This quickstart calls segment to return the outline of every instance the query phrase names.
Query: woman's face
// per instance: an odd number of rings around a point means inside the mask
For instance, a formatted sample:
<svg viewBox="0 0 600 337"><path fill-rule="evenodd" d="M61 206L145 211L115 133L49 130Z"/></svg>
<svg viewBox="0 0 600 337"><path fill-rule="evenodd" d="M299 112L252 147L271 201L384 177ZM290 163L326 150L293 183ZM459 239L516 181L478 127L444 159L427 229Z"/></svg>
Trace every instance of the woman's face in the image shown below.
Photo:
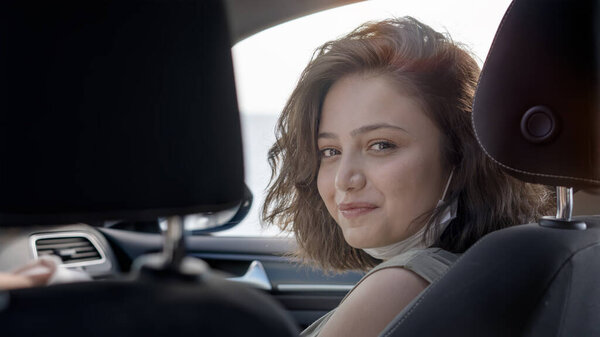
<svg viewBox="0 0 600 337"><path fill-rule="evenodd" d="M398 85L381 76L351 75L338 80L331 88L324 101L318 133L318 146L322 156L317 181L319 193L331 215L342 229L346 242L356 248L368 248L379 247L401 241L419 230L425 223L411 223L416 217L434 208L441 196L448 173L443 169L440 152L440 132L433 122L425 113L416 98L405 95Z"/></svg>

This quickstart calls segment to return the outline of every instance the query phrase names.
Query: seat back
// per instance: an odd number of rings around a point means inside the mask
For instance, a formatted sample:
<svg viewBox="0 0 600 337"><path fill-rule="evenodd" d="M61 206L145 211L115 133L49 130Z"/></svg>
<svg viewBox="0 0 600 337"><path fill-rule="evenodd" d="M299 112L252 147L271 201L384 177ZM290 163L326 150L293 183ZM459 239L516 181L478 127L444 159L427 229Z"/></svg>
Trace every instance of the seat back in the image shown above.
<svg viewBox="0 0 600 337"><path fill-rule="evenodd" d="M240 204L244 197L243 159L239 119L225 9L222 0L165 1L161 0L89 0L27 1L9 0L0 2L0 191L0 226L22 226L125 219L139 220L170 217L165 243L167 262L154 267L146 265L134 279L73 284L0 292L0 335L5 336L135 336L199 335L204 336L291 336L297 334L296 328L281 306L258 291L225 281L202 268L186 273L186 263L180 216L191 213L211 212L232 208Z"/></svg>
<svg viewBox="0 0 600 337"><path fill-rule="evenodd" d="M522 225L491 233L480 240L463 255L442 278L428 287L414 305L395 319L380 336L590 336L596 336L600 331L596 323L600 315L597 306L600 301L600 289L597 285L600 278L600 267L597 262L600 257L600 217L579 218L588 224L586 231L547 228L534 224Z"/></svg>
<svg viewBox="0 0 600 337"><path fill-rule="evenodd" d="M480 144L488 156L512 175L527 182L557 186L560 197L557 217L545 217L538 223L517 226L491 233L472 246L440 280L432 284L412 306L398 316L380 336L600 336L598 303L600 298L600 216L569 217L572 204L569 193L570 188L595 190L600 184L600 107L598 79L600 75L600 3L596 0L571 1L567 0L514 0L504 16L481 74L474 105L473 123Z"/></svg>

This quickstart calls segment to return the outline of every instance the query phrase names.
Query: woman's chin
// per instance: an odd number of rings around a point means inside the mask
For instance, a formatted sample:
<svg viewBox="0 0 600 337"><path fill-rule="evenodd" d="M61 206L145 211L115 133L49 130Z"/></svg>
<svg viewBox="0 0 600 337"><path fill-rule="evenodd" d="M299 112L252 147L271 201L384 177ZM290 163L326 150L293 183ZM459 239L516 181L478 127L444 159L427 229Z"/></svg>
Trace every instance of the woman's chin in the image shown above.
<svg viewBox="0 0 600 337"><path fill-rule="evenodd" d="M381 246L378 242L371 237L364 234L369 234L361 231L356 228L351 228L343 230L344 240L352 247L358 249L377 247Z"/></svg>

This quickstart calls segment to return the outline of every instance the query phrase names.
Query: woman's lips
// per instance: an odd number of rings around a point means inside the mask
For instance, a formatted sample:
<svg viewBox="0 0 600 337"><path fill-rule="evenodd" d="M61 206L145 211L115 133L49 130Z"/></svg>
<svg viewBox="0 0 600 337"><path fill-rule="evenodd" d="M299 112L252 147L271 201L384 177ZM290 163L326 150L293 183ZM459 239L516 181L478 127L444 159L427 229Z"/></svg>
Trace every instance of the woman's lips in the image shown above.
<svg viewBox="0 0 600 337"><path fill-rule="evenodd" d="M338 209L341 214L346 218L353 218L361 216L375 210L378 206L368 203L344 203L338 205Z"/></svg>

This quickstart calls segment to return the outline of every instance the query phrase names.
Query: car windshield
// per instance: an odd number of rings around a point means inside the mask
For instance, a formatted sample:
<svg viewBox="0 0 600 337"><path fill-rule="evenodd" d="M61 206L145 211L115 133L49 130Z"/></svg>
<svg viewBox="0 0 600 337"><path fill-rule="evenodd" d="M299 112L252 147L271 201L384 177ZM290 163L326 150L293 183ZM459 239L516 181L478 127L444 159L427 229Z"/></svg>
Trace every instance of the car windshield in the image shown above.
<svg viewBox="0 0 600 337"><path fill-rule="evenodd" d="M240 236L270 236L279 235L278 228L261 226L259 214L271 173L267 160L267 152L274 139L274 129L277 118L294 87L302 70L310 60L315 49L327 41L343 36L364 22L395 17L412 16L439 31L448 32L454 40L465 44L475 55L481 67L489 49L496 30L510 2L506 0L483 1L477 0L458 0L454 1L432 0L409 1L389 0L372 0L339 7L296 19L260 32L236 44L232 50L244 145L246 182L254 197L253 204L247 217L237 226L217 235Z"/></svg>

